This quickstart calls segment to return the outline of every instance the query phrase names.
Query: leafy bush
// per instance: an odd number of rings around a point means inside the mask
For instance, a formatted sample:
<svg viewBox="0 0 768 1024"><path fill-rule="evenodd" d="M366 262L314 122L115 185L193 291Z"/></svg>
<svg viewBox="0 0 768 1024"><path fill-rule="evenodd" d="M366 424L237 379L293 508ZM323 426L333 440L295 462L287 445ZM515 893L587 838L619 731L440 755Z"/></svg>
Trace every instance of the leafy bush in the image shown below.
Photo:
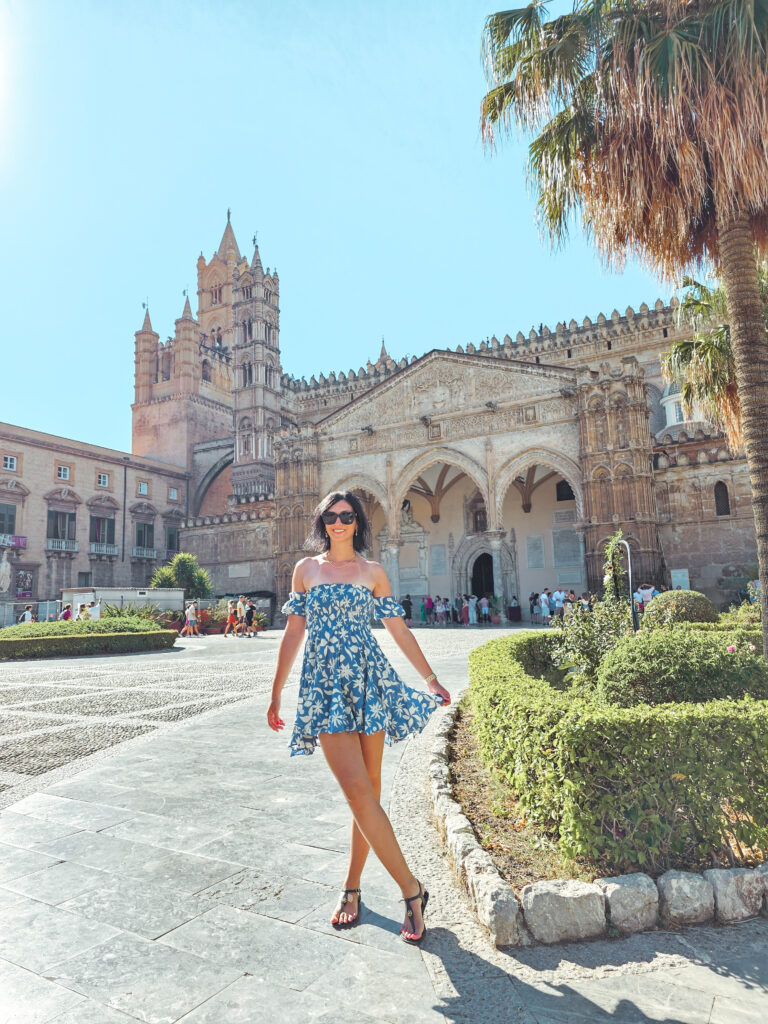
<svg viewBox="0 0 768 1024"><path fill-rule="evenodd" d="M659 594L646 606L642 618L644 627L653 628L662 625L668 625L686 621L716 623L719 619L719 614L713 603L703 593L687 590L674 590Z"/></svg>
<svg viewBox="0 0 768 1024"><path fill-rule="evenodd" d="M209 573L199 565L196 556L183 552L179 552L172 558L168 564L157 569L151 582L151 588L184 588L186 599L205 598L212 594L213 587Z"/></svg>
<svg viewBox="0 0 768 1024"><path fill-rule="evenodd" d="M117 618L103 618L96 620L37 622L31 622L8 627L0 631L0 639L10 639L16 637L32 637L78 635L101 633L109 634L147 632L160 630L160 626L151 620L130 616Z"/></svg>
<svg viewBox="0 0 768 1024"><path fill-rule="evenodd" d="M155 603L143 604L135 602L130 602L119 606L107 603L104 607L101 617L112 618L133 617L143 619L147 619L155 621L159 621L163 614L159 606Z"/></svg>
<svg viewBox="0 0 768 1024"><path fill-rule="evenodd" d="M732 606L725 612L721 613L720 622L733 626L753 627L760 628L762 620L762 611L760 601L746 601L741 604Z"/></svg>
<svg viewBox="0 0 768 1024"><path fill-rule="evenodd" d="M625 599L624 573L620 558L619 544L623 535L618 531L606 545L606 557L603 567L604 597L593 601L591 611L584 609L578 602L569 616L554 620L556 638L552 648L552 661L561 669L570 673L575 684L589 687L594 684L598 668L603 658L632 627L628 591Z"/></svg>
<svg viewBox="0 0 768 1024"><path fill-rule="evenodd" d="M613 650L607 654L598 671L597 692L599 697L614 705L628 707L643 703L652 705L673 702L702 702L714 699L752 697L762 700L768 699L768 662L761 655L761 647L721 632L708 632L675 628L634 634L624 637Z"/></svg>
<svg viewBox="0 0 768 1024"><path fill-rule="evenodd" d="M718 859L748 860L745 849L768 847L768 702L749 700L620 708L560 691L525 672L517 656L520 637L508 636L490 641L470 654L470 695L481 752L500 777L508 783L529 819L559 840L559 850L567 856L584 856L600 863L600 869L623 870L633 865L652 870Z"/></svg>
<svg viewBox="0 0 768 1024"><path fill-rule="evenodd" d="M0 632L0 659L29 659L47 657L76 656L111 653L124 653L167 649L172 648L178 635L175 630L145 629L141 632L108 633L99 631L52 635L33 635L6 637L10 630Z"/></svg>

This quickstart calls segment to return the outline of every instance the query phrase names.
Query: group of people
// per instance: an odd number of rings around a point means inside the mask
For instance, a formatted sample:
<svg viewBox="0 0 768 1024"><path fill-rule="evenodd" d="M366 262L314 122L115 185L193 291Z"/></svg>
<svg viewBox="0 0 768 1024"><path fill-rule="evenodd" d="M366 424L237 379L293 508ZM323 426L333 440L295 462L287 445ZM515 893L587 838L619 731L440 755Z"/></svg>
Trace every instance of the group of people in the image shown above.
<svg viewBox="0 0 768 1024"><path fill-rule="evenodd" d="M446 597L426 595L418 600L418 609L419 613L417 621L428 626L469 625L490 624L492 612L490 599L487 594L479 598L473 594L462 594L452 599ZM409 593L400 602L404 610L406 623L410 628L413 624L414 600Z"/></svg>
<svg viewBox="0 0 768 1024"><path fill-rule="evenodd" d="M542 592L531 591L529 595L529 607L532 622L536 624L549 625L554 618L562 619L571 614L578 608L587 611L591 611L591 598L588 592L583 592L579 598L573 589L566 591L559 586L553 591L546 587Z"/></svg>
<svg viewBox="0 0 768 1024"><path fill-rule="evenodd" d="M242 637L252 637L256 635L254 624L254 615L256 611L256 607L252 599L241 595L238 601L228 600L228 606L227 621L224 632L225 636Z"/></svg>

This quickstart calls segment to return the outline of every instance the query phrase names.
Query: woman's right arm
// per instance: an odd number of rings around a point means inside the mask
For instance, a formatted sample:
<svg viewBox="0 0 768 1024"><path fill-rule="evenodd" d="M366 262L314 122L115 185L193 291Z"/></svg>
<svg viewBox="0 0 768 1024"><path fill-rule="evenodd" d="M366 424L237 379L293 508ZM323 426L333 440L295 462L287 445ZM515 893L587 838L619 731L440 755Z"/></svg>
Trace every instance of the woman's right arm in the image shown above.
<svg viewBox="0 0 768 1024"><path fill-rule="evenodd" d="M280 731L286 725L279 715L282 691L304 637L306 620L302 615L290 614L280 644L272 689L271 700L267 713L268 725L275 731ZM305 593L304 577L304 567L308 559L303 559L295 566L291 587L292 592Z"/></svg>

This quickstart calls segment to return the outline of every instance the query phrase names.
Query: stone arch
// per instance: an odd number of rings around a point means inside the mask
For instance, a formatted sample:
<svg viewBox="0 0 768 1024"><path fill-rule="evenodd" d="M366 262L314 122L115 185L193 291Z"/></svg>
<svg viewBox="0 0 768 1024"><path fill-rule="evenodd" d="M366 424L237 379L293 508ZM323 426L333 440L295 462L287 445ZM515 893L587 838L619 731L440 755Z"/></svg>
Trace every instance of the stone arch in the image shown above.
<svg viewBox="0 0 768 1024"><path fill-rule="evenodd" d="M332 487L328 489L327 493L349 491L354 492L358 489L364 490L374 496L386 514L387 510L387 499L385 486L363 473L353 473L344 477Z"/></svg>
<svg viewBox="0 0 768 1024"><path fill-rule="evenodd" d="M194 517L198 515L207 491L220 472L234 462L234 448L225 455L220 458L206 473L197 487L193 499L191 513Z"/></svg>
<svg viewBox="0 0 768 1024"><path fill-rule="evenodd" d="M523 474L533 465L544 465L560 474L571 486L576 500L577 518L584 519L584 500L581 482L581 472L577 464L567 456L545 448L530 448L509 460L495 474L492 485L496 516L496 523L501 524L503 504L506 494L514 479Z"/></svg>
<svg viewBox="0 0 768 1024"><path fill-rule="evenodd" d="M457 450L441 447L424 452L410 461L398 474L392 488L393 500L391 506L388 510L391 536L398 536L400 509L409 489L418 476L436 464L445 463L461 470L476 484L490 512L488 473L471 457Z"/></svg>

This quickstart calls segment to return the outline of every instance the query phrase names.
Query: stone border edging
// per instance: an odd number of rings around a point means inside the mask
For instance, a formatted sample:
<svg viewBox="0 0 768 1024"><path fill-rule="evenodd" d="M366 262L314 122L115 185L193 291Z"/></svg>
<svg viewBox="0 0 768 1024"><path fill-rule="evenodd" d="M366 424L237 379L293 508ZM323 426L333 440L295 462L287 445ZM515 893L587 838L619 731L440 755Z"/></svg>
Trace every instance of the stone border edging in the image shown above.
<svg viewBox="0 0 768 1024"><path fill-rule="evenodd" d="M579 941L604 935L610 925L623 935L651 929L660 925L684 925L710 922L733 924L761 914L768 917L768 862L756 868L708 869L701 874L672 870L667 871L656 881L642 873L595 879L593 883L564 879L537 882L524 887L519 902L508 882L500 875L490 855L478 843L472 825L453 796L449 770L450 738L457 709L455 705L438 723L428 763L431 796L436 823L457 874L469 896L476 915L495 946L526 946L536 943Z"/></svg>

